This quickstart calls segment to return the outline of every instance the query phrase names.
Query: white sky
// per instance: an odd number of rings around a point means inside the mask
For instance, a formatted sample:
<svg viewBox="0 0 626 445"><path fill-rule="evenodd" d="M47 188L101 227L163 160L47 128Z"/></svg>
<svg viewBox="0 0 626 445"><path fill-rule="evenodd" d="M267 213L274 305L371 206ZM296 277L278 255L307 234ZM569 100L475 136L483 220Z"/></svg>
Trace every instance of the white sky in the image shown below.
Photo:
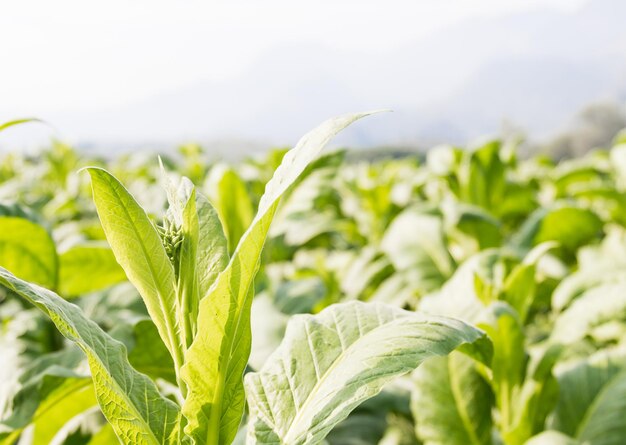
<svg viewBox="0 0 626 445"><path fill-rule="evenodd" d="M257 1L247 0L216 1L180 0L111 0L98 2L81 0L21 0L3 3L0 13L0 120L52 111L75 110L93 110L130 103L162 91L182 86L198 80L217 80L236 76L265 52L280 44L310 42L341 48L368 51L382 51L406 42L418 40L434 30L468 18L490 17L548 6L565 10L580 7L584 0L387 0L318 0L314 1L272 0Z"/></svg>

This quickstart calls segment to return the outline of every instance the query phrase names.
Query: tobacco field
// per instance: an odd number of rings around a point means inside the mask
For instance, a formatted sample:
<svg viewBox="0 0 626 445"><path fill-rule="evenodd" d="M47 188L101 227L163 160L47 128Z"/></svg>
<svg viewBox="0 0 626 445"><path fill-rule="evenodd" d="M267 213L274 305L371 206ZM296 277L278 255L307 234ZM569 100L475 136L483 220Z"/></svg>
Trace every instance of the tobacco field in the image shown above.
<svg viewBox="0 0 626 445"><path fill-rule="evenodd" d="M332 137L357 119L374 120L365 113L332 118L305 135L292 150L277 149L236 163L218 162L199 146L189 144L165 154L133 153L107 158L87 155L57 141L36 156L5 152L0 159L0 445L156 444L502 445L621 445L626 443L626 134L618 135L612 147L601 147L580 158L555 162L543 156L521 157L514 144L493 140L467 147L438 146L421 155L363 160L348 150L322 150Z"/></svg>

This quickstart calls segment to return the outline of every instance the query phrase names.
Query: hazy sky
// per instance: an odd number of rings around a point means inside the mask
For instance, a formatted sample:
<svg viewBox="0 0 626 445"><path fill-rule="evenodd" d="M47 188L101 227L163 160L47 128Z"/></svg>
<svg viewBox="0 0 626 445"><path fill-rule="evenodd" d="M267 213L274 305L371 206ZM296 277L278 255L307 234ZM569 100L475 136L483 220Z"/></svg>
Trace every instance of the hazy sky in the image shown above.
<svg viewBox="0 0 626 445"><path fill-rule="evenodd" d="M237 76L266 52L279 45L306 42L359 51L385 51L402 43L419 40L435 30L469 18L485 18L545 7L572 10L582 6L584 0L384 0L325 0L307 1L281 0L250 1L111 0L104 2L77 0L21 0L3 3L0 15L0 41L2 45L2 61L0 71L0 120L65 110L95 110L127 104L169 89L173 89L201 80L220 80Z"/></svg>

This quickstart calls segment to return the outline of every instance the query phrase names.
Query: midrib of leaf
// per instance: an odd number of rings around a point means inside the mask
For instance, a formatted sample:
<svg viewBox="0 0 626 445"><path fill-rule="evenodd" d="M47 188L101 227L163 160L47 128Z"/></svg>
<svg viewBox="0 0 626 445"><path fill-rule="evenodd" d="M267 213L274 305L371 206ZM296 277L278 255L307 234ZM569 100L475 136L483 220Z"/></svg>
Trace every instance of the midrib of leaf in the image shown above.
<svg viewBox="0 0 626 445"><path fill-rule="evenodd" d="M128 220L132 222L132 229L140 245L147 264L150 271L150 280L159 298L161 313L166 324L169 343L171 348L170 352L172 355L175 365L177 380L181 388L185 386L179 376L179 371L183 362L182 355L182 351L177 341L177 337L172 335L174 334L173 327L176 322L170 318L177 312L175 311L170 312L166 310L166 302L159 288L160 287L155 280L156 272L150 256L142 238L131 215L123 201L122 197L118 193L114 186L109 189L115 194ZM148 219L149 225L153 224ZM174 304L176 304L176 300L174 297Z"/></svg>
<svg viewBox="0 0 626 445"><path fill-rule="evenodd" d="M296 415L285 435L283 441L287 444L292 443L294 438L290 437L293 429L302 419L303 413L306 413L306 411L323 385L328 377L342 361L345 356L357 345L380 328L385 325L380 323L378 326L361 336L353 343L344 348L344 344L342 340L340 342L342 351L337 358L318 380L312 389L307 398L300 408L296 407ZM316 356L311 347L309 332L307 328L306 334L310 352L316 368L316 375L319 364L317 363ZM359 332L361 335L361 329L358 310L356 313ZM335 325L338 338L342 338L338 326L335 321ZM389 324L397 319L394 314L394 319L385 324Z"/></svg>
<svg viewBox="0 0 626 445"><path fill-rule="evenodd" d="M626 375L626 371L616 373L602 388L598 393L589 406L585 411L583 418L577 428L575 437L578 439L585 430L594 412L597 408L600 402L604 397L612 388L610 388L613 384L619 377L624 378Z"/></svg>
<svg viewBox="0 0 626 445"><path fill-rule="evenodd" d="M446 360L447 364L451 390L456 403L455 404L460 417L463 423L464 428L468 434L472 444L477 445L481 445L481 443L476 435L476 433L473 428L473 424L466 409L465 405L462 401L462 397L460 383L455 377L454 369L450 366L452 361L449 356Z"/></svg>

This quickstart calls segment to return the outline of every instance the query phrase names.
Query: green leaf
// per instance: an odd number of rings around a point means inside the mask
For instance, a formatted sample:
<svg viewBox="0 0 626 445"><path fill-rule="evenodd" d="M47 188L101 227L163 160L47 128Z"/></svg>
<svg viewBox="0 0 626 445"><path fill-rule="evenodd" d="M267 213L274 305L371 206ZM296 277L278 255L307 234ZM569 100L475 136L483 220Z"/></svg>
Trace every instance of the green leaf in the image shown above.
<svg viewBox="0 0 626 445"><path fill-rule="evenodd" d="M480 206L493 212L497 212L500 205L505 195L506 186L505 175L505 165L500 157L501 145L499 141L490 141L470 151L467 151L459 172L460 181L463 186L461 189L461 195L464 200L470 203Z"/></svg>
<svg viewBox="0 0 626 445"><path fill-rule="evenodd" d="M469 251L473 251L499 246L502 241L502 230L501 223L486 211L479 207L456 202L443 203L442 209L448 224L453 229L451 235ZM476 246L472 245L465 240L466 238L473 239Z"/></svg>
<svg viewBox="0 0 626 445"><path fill-rule="evenodd" d="M178 407L172 402L161 395L153 382L146 376L137 372L128 362L124 345L112 338L94 323L86 318L78 307L64 300L52 292L26 282L15 277L4 269L0 268L0 283L34 305L48 315L63 335L78 345L87 356L98 401L104 414L122 441L127 444L176 444L178 439L180 414Z"/></svg>
<svg viewBox="0 0 626 445"><path fill-rule="evenodd" d="M515 414L513 423L504 436L504 440L507 445L524 444L529 437L544 430L546 419L557 403L559 390L558 383L552 373L552 369L561 352L561 346L550 346L542 354L532 360L525 380L515 399L514 410Z"/></svg>
<svg viewBox="0 0 626 445"><path fill-rule="evenodd" d="M21 118L23 119L18 119L6 122L0 124L0 131L2 131L10 127L26 123L35 122L43 123L43 121L39 119L35 118Z"/></svg>
<svg viewBox="0 0 626 445"><path fill-rule="evenodd" d="M455 264L447 248L443 230L443 222L441 217L427 213L417 209L407 209L395 218L385 233L381 245L382 250L386 253L396 269L400 271L406 271L409 279L417 290L422 293L430 292L440 287L453 272Z"/></svg>
<svg viewBox="0 0 626 445"><path fill-rule="evenodd" d="M486 331L493 343L494 354L491 368L492 372L491 384L493 389L500 414L499 423L499 429L505 437L516 427L516 413L519 408L518 399L525 376L527 359L524 347L524 335L521 324L516 312L509 306L504 303L499 302L494 304L489 308L488 321L478 325Z"/></svg>
<svg viewBox="0 0 626 445"><path fill-rule="evenodd" d="M140 372L144 373L154 379L161 378L173 384L176 384L176 375L172 359L163 343L153 322L148 319L141 319L132 325L125 327L131 329L129 344L127 347L129 351L128 358L132 366Z"/></svg>
<svg viewBox="0 0 626 445"><path fill-rule="evenodd" d="M206 297L219 274L227 265L229 260L227 240L217 212L204 195L198 194L196 198L196 205L199 229L198 238L196 269L198 276L198 291L200 300Z"/></svg>
<svg viewBox="0 0 626 445"><path fill-rule="evenodd" d="M576 249L598 236L603 224L599 217L592 211L585 209L562 204L549 209L540 208L531 214L523 225L512 238L512 243L517 246L529 248L547 241L555 241L571 252L575 252Z"/></svg>
<svg viewBox="0 0 626 445"><path fill-rule="evenodd" d="M183 344L182 324L175 318L180 312L176 294L176 285L174 269L172 265L156 229L142 208L118 180L105 170L91 167L87 169L91 177L94 200L102 226L117 260L141 295L162 339L173 358L177 371L182 366L184 349Z"/></svg>
<svg viewBox="0 0 626 445"><path fill-rule="evenodd" d="M33 360L19 377L18 382L21 386L10 402L10 411L0 414L0 443L6 443L12 444L25 427L43 417L48 418L52 415L52 419L59 417L58 413L54 416L54 410L61 405L65 405L65 411L74 410L82 405L76 399L77 394L91 391L92 406L96 404L90 377L83 369L81 373L81 366L84 362L84 356L78 348L72 348L53 353L42 355ZM39 434L39 428L35 428L35 435ZM47 420L45 427L47 428L51 420ZM55 425L59 428L63 423Z"/></svg>
<svg viewBox="0 0 626 445"><path fill-rule="evenodd" d="M73 387L59 389L66 391L67 396L61 392L62 399L53 400L50 404L48 410L39 412L35 415L33 445L49 445L58 432L75 416L85 412L90 409L96 409L99 411L91 379L85 379L88 384L79 388Z"/></svg>
<svg viewBox="0 0 626 445"><path fill-rule="evenodd" d="M249 426L249 443L264 444L316 444L322 441L329 431L363 401L377 394L387 382L414 369L429 357L446 355L463 344L474 343L485 337L482 332L460 321L441 317L430 317L375 303L350 302L331 306L315 316L298 314L290 320L283 342L258 373L251 373L246 376L246 387L251 414Z"/></svg>
<svg viewBox="0 0 626 445"><path fill-rule="evenodd" d="M524 325L530 308L536 295L536 282L535 280L536 268L535 264L521 263L513 268L511 272L507 277L504 284L504 299L515 309L518 314L520 322Z"/></svg>
<svg viewBox="0 0 626 445"><path fill-rule="evenodd" d="M59 272L59 293L66 298L73 297L103 289L126 280L126 274L117 262L111 249L107 246L96 244L79 244L71 247L59 256L60 263Z"/></svg>
<svg viewBox="0 0 626 445"><path fill-rule="evenodd" d="M209 198L216 209L222 222L228 243L229 253L233 253L239 241L252 221L254 214L253 205L247 190L246 185L234 169L219 165L212 169L208 179L209 187Z"/></svg>
<svg viewBox="0 0 626 445"><path fill-rule="evenodd" d="M55 244L47 230L41 226L25 218L6 216L0 216L0 265L24 280L30 281L49 288L57 288L58 261Z"/></svg>
<svg viewBox="0 0 626 445"><path fill-rule="evenodd" d="M419 310L436 315L452 316L468 322L475 322L481 315L485 307L475 281L477 277L485 277L492 281L499 274L496 270L498 265L502 258L501 250L493 249L488 249L472 256L459 266L449 280L436 292L427 296L420 301Z"/></svg>
<svg viewBox="0 0 626 445"><path fill-rule="evenodd" d="M185 349L189 347L195 335L200 300L208 295L210 288L219 274L228 264L228 243L217 212L205 197L198 193L189 179L183 176L177 189L161 164L162 173L165 179L165 187L167 192L169 207L166 217L167 223L180 231L180 247L175 249L176 254L172 257L175 273L179 313L176 318L183 324L183 342Z"/></svg>
<svg viewBox="0 0 626 445"><path fill-rule="evenodd" d="M282 162L267 185L254 220L242 237L226 268L222 272L209 293L200 303L197 335L185 356L185 365L182 370L182 376L188 387L189 391L182 410L188 421L185 431L197 444L230 444L234 437L241 419L245 403L242 376L248 360L251 342L250 321L250 311L253 294L253 279L259 267L263 246L280 198L318 154L334 135L353 122L372 113L363 113L342 116L325 122L302 138L298 144L284 156Z"/></svg>
<svg viewBox="0 0 626 445"><path fill-rule="evenodd" d="M626 425L623 420L626 415L626 354L623 348L598 352L590 357L568 365L557 373L560 390L558 403L553 415L552 428L560 431L584 442L586 440L593 444L621 444L626 436Z"/></svg>
<svg viewBox="0 0 626 445"><path fill-rule="evenodd" d="M178 262L175 266L177 273L177 294L179 303L178 308L180 312L176 319L183 323L183 345L186 350L191 344L195 335L199 302L200 298L198 286L197 266L196 265L199 236L199 223L196 205L196 190L191 186L191 190L180 214L182 238Z"/></svg>
<svg viewBox="0 0 626 445"><path fill-rule="evenodd" d="M623 444L626 437L626 422L623 421L626 417L626 371L622 371L605 385L589 407L582 421L577 428L577 433L576 437L583 443L590 443L596 445L614 445Z"/></svg>
<svg viewBox="0 0 626 445"><path fill-rule="evenodd" d="M491 443L491 438L493 394L489 385L476 369L476 366L472 359L458 352L452 352L449 356L432 358L419 367L412 376L415 387L412 399L413 414L416 425L416 435L426 445L468 445L486 445Z"/></svg>

